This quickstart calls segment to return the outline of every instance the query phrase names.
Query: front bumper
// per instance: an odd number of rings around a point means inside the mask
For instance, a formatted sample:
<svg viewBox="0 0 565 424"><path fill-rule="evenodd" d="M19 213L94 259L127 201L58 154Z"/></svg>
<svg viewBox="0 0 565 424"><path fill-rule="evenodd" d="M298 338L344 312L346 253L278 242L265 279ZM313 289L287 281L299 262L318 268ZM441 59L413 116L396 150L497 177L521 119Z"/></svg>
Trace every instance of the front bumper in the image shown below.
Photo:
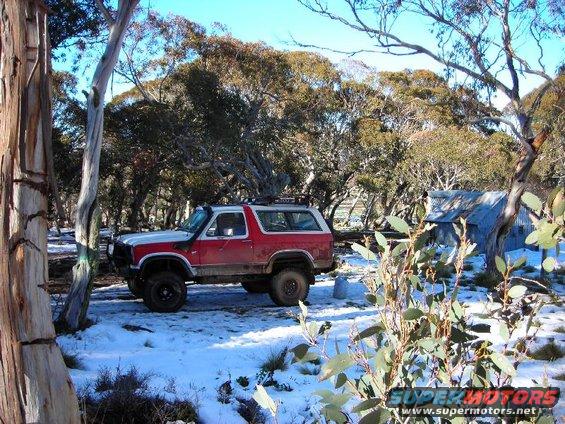
<svg viewBox="0 0 565 424"><path fill-rule="evenodd" d="M139 271L139 267L133 264L133 250L132 246L123 243L118 240L113 242L112 241L108 243L107 256L112 268L116 271L117 274L122 276L127 279L135 277Z"/></svg>

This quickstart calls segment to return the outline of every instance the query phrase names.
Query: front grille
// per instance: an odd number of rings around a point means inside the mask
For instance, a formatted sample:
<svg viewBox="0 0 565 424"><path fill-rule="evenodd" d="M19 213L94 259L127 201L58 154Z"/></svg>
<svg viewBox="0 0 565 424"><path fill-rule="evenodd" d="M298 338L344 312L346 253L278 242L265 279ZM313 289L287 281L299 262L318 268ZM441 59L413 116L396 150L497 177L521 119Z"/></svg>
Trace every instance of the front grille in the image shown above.
<svg viewBox="0 0 565 424"><path fill-rule="evenodd" d="M122 267L126 267L132 264L131 250L130 246L127 245L117 240L114 244L114 250L112 254L112 261L116 267L120 268Z"/></svg>

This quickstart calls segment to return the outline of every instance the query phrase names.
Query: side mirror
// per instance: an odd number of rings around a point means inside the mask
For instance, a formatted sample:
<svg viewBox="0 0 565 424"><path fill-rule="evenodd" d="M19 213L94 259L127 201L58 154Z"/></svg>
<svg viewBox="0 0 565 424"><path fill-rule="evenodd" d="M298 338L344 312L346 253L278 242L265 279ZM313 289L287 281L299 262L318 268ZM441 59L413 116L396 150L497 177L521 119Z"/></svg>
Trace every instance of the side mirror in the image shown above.
<svg viewBox="0 0 565 424"><path fill-rule="evenodd" d="M223 236L231 237L234 236L235 231L234 228L224 228L223 231Z"/></svg>

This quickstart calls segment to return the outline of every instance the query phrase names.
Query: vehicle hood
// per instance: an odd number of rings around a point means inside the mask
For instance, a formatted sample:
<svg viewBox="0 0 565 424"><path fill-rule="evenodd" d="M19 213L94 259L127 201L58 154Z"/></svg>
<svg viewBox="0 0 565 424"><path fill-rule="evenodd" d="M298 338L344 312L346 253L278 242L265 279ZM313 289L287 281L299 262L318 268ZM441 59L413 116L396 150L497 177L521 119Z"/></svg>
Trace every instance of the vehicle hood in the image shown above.
<svg viewBox="0 0 565 424"><path fill-rule="evenodd" d="M168 231L157 231L129 234L125 234L117 238L117 241L133 246L156 243L177 242L189 240L193 235L193 233L182 231L166 230Z"/></svg>

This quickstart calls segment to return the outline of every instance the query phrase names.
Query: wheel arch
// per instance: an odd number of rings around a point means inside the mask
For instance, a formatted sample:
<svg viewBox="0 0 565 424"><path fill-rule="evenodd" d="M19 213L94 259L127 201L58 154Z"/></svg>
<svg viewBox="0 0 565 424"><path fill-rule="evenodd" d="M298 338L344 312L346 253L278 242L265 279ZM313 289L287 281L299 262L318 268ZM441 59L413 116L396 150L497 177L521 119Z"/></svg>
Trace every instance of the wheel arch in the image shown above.
<svg viewBox="0 0 565 424"><path fill-rule="evenodd" d="M267 265L266 272L269 274L275 273L284 268L293 267L301 268L310 273L314 271L315 267L314 260L310 253L304 250L288 250L284 251L280 251L272 255Z"/></svg>
<svg viewBox="0 0 565 424"><path fill-rule="evenodd" d="M143 257L140 263L140 270L139 274L144 278L156 272L163 271L172 271L178 273L187 281L194 278L194 272L190 264L187 259L180 255L174 254L153 254Z"/></svg>

